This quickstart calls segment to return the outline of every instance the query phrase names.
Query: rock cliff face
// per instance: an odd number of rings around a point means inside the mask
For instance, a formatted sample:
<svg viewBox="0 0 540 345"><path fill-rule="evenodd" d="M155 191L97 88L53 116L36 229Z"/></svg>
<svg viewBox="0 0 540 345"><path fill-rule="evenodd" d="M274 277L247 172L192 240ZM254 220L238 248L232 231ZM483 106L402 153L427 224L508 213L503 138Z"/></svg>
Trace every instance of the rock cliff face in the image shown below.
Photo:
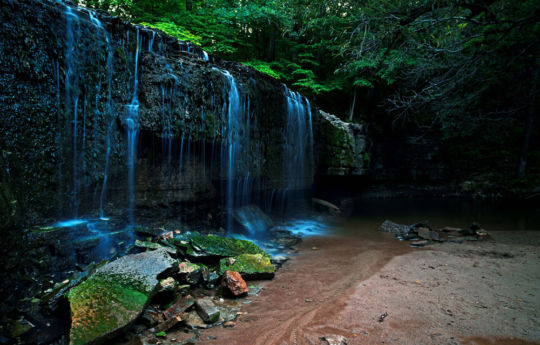
<svg viewBox="0 0 540 345"><path fill-rule="evenodd" d="M337 150L350 150L351 142L330 143L336 137L348 138L351 128L336 127L321 116L308 100L275 80L245 66L212 58L198 47L177 40L158 31L132 25L104 14L51 1L1 1L0 52L0 141L7 184L16 191L26 214L26 221L99 213L103 216L146 207L169 205L185 206L217 199L230 209L260 191L309 189L320 157L326 171L361 173L362 169L347 152L341 161L328 161Z"/></svg>
<svg viewBox="0 0 540 345"><path fill-rule="evenodd" d="M318 165L319 174L330 176L361 176L366 175L369 167L370 156L368 144L369 143L365 129L362 125L344 122L334 115L326 113L321 110L320 113L321 118L318 136L321 147L325 148L321 150Z"/></svg>

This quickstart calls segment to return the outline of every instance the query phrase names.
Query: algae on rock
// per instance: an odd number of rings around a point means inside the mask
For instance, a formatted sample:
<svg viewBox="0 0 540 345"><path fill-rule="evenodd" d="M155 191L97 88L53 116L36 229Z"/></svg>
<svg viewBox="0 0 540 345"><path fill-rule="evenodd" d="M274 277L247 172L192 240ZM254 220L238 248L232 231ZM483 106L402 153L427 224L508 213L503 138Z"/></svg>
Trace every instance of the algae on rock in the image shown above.
<svg viewBox="0 0 540 345"><path fill-rule="evenodd" d="M260 254L244 254L237 257L224 259L220 260L220 273L223 274L227 271L239 272L243 278L251 279L260 278L273 278L275 272L275 268L271 263L270 259Z"/></svg>
<svg viewBox="0 0 540 345"><path fill-rule="evenodd" d="M108 264L96 270L94 274L84 282L70 290L68 297L70 304L72 322L70 334L70 345L78 345L102 343L130 324L140 315L154 293L159 283L158 276L175 265L176 261L172 259L164 249L156 250L123 257Z"/></svg>

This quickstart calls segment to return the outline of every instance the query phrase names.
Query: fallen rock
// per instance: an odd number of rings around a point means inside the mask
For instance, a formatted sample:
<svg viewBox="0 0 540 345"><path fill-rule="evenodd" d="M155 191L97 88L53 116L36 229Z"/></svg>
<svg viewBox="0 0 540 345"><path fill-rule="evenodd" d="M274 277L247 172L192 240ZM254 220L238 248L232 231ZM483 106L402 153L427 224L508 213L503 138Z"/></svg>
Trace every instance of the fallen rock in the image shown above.
<svg viewBox="0 0 540 345"><path fill-rule="evenodd" d="M321 337L320 340L322 340L322 345L347 345L347 340L344 336L338 335L329 335L327 336Z"/></svg>
<svg viewBox="0 0 540 345"><path fill-rule="evenodd" d="M240 273L244 279L273 279L275 272L275 268L272 264L269 257L264 256L260 254L243 254L231 260L228 258L220 260L220 273L223 274L227 271L231 271Z"/></svg>
<svg viewBox="0 0 540 345"><path fill-rule="evenodd" d="M223 327L226 328L231 328L236 326L236 323L233 321L228 321L224 323L223 322Z"/></svg>
<svg viewBox="0 0 540 345"><path fill-rule="evenodd" d="M198 233L186 233L171 239L170 242L182 250L188 255L195 258L214 258L218 259L226 257L233 257L245 254L260 254L269 258L269 254L250 241L239 239L228 238L210 234L205 236Z"/></svg>
<svg viewBox="0 0 540 345"><path fill-rule="evenodd" d="M203 270L205 266L189 262L181 262L178 266L178 270L177 277L180 281L185 282L189 284L197 284L203 277Z"/></svg>
<svg viewBox="0 0 540 345"><path fill-rule="evenodd" d="M159 281L159 283L157 293L160 294L164 294L168 295L173 294L178 290L179 283L173 278L169 277L167 278Z"/></svg>
<svg viewBox="0 0 540 345"><path fill-rule="evenodd" d="M165 319L170 319L176 316L178 316L193 306L195 302L195 299L190 295L186 295L188 296L180 296L176 302L170 307L163 312L163 315Z"/></svg>
<svg viewBox="0 0 540 345"><path fill-rule="evenodd" d="M163 233L165 231L162 229L153 228L147 227L138 226L134 228L135 233L139 235L144 236L157 237Z"/></svg>
<svg viewBox="0 0 540 345"><path fill-rule="evenodd" d="M460 228L446 226L439 230L443 232L454 232L461 233L462 231L462 229Z"/></svg>
<svg viewBox="0 0 540 345"><path fill-rule="evenodd" d="M199 315L196 311L190 311L192 312L183 313L182 315L183 323L187 326L192 329L203 329L208 328L208 326Z"/></svg>
<svg viewBox="0 0 540 345"><path fill-rule="evenodd" d="M427 240L418 240L420 241L415 241L411 242L410 246L413 247L423 247L429 243Z"/></svg>
<svg viewBox="0 0 540 345"><path fill-rule="evenodd" d="M181 316L179 315L173 316L175 317L170 318L154 327L156 333L157 332L164 332L175 326L180 322L183 321Z"/></svg>
<svg viewBox="0 0 540 345"><path fill-rule="evenodd" d="M391 233L397 235L407 235L410 230L410 226L395 223L389 220L385 220L381 225L378 230L378 231Z"/></svg>
<svg viewBox="0 0 540 345"><path fill-rule="evenodd" d="M72 323L70 333L70 345L96 344L101 343L110 338L129 325L141 314L154 293L159 282L157 276L175 266L175 262L163 248L156 250L122 257L96 270L94 274L81 284L71 289L68 294L70 305Z"/></svg>
<svg viewBox="0 0 540 345"><path fill-rule="evenodd" d="M441 241L441 237L439 233L435 231L428 228L422 227L416 229L418 236L419 237L426 240L439 241Z"/></svg>
<svg viewBox="0 0 540 345"><path fill-rule="evenodd" d="M479 238L484 239L489 237L489 235L486 230L482 229L477 229L479 230L475 230L476 234Z"/></svg>
<svg viewBox="0 0 540 345"><path fill-rule="evenodd" d="M175 255L177 251L173 248L165 246L160 245L162 244L146 241L144 241L136 240L134 245L136 247L151 250L162 249L166 250L169 254Z"/></svg>
<svg viewBox="0 0 540 345"><path fill-rule="evenodd" d="M214 303L211 298L202 298L195 301L195 305L197 313L201 317L204 322L209 324L214 323L219 320L220 312L216 305Z"/></svg>
<svg viewBox="0 0 540 345"><path fill-rule="evenodd" d="M416 229L415 229L417 233L418 237L428 240L431 239L430 230L429 228L421 227Z"/></svg>
<svg viewBox="0 0 540 345"><path fill-rule="evenodd" d="M227 270L224 274L222 281L222 286L225 290L227 292L236 297L246 294L249 290L247 284L239 273Z"/></svg>

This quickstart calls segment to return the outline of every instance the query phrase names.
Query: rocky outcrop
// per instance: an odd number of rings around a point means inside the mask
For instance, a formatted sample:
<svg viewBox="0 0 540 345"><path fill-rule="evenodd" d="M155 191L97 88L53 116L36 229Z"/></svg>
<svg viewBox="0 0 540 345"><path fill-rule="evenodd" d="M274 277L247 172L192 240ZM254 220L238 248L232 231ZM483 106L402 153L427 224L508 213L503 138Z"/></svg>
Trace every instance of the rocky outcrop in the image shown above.
<svg viewBox="0 0 540 345"><path fill-rule="evenodd" d="M336 116L322 111L319 111L320 117L320 125L318 133L321 147L319 153L318 172L323 175L337 176L352 175L361 176L367 173L369 160L368 141L364 126L359 124L344 122Z"/></svg>

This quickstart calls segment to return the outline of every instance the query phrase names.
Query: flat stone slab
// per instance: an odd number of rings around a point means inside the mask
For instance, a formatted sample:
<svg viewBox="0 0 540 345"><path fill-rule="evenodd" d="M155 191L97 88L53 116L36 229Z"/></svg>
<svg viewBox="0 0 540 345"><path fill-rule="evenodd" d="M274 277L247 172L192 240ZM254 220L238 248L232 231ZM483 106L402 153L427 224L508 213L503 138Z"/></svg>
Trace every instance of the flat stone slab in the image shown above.
<svg viewBox="0 0 540 345"><path fill-rule="evenodd" d="M157 276L175 265L176 261L163 249L156 250L122 257L97 269L93 275L81 284L71 289L68 295L70 305L72 322L70 334L70 345L99 344L114 336L119 331L133 322L143 311L159 283Z"/></svg>

